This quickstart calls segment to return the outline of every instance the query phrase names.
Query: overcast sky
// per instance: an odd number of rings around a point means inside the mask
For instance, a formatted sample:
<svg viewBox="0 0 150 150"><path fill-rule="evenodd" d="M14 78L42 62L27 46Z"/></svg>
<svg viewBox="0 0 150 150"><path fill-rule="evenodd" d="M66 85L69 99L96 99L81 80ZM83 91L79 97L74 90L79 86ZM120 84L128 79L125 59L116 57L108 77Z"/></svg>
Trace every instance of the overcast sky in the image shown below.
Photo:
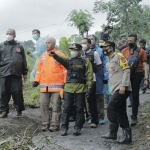
<svg viewBox="0 0 150 150"><path fill-rule="evenodd" d="M65 36L65 37L69 38L72 34L78 34L78 30L76 28L68 26L68 24L65 20L70 12L74 9L81 10L79 9L85 10L85 9L89 11L95 19L94 24L89 33L92 34L96 32L94 31L100 31L101 29L101 25L105 23L106 25L106 14L99 13L97 14L93 14L92 10L94 6L94 1L96 0L0 0L0 42L4 41L5 40L6 32L8 28L12 28L16 30L17 36L16 35L16 40L23 41L28 40L32 40L32 33L31 35L32 30L36 28L40 30L41 31L41 35L42 37L48 35L56 38L58 44L60 38ZM143 0L142 4L145 4L150 5L150 0Z"/></svg>

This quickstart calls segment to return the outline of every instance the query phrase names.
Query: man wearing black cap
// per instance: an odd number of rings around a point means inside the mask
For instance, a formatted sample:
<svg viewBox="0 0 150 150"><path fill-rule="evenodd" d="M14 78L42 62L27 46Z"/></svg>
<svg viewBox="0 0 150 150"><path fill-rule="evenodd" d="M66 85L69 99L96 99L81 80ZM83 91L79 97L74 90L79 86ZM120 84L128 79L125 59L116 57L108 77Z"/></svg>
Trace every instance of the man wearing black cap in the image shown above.
<svg viewBox="0 0 150 150"><path fill-rule="evenodd" d="M104 32L101 33L100 38L101 39L103 39L107 41L110 41L110 36L108 35L112 32L113 28L112 26L107 26L104 28Z"/></svg>
<svg viewBox="0 0 150 150"><path fill-rule="evenodd" d="M80 44L74 43L71 47L71 58L65 58L61 57L55 53L53 52L50 53L50 55L67 69L67 76L65 85L64 90L64 97L65 101L63 115L62 113L61 131L61 135L66 137L69 123L70 112L72 108L75 99L76 107L76 120L74 129L75 129L74 133L73 134L77 136L81 134L81 128L82 128L85 121L84 114L85 92L88 97L91 91L91 88L93 84L93 71L92 66L89 60L84 58L81 58L82 47Z"/></svg>
<svg viewBox="0 0 150 150"><path fill-rule="evenodd" d="M102 135L102 138L111 139L117 139L117 133L119 126L123 129L124 137L122 141L118 141L119 144L128 144L132 142L131 132L131 128L129 127L129 123L126 111L126 100L130 94L131 89L130 76L130 67L129 67L127 59L120 53L117 54L115 51L115 43L108 41L101 46L102 50L103 48L103 53L109 57L109 61L106 66L109 74L110 83L111 91L111 99L108 105L107 111L107 115L108 119L110 122L109 130L110 130L108 134L104 135Z"/></svg>

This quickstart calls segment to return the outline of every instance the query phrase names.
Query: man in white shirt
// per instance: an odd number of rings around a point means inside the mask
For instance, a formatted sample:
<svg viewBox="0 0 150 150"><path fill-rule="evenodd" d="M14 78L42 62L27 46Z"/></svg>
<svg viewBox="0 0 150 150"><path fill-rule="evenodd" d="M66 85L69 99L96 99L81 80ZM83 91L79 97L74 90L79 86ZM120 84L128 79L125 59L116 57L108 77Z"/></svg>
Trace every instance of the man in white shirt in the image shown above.
<svg viewBox="0 0 150 150"><path fill-rule="evenodd" d="M93 69L93 73L94 71L93 76L94 82L93 86L89 92L89 97L87 97L88 102L91 115L91 123L90 127L92 128L96 128L99 122L98 121L98 116L96 102L96 80L95 73L100 70L102 65L101 65L102 63L100 59L99 54L97 52L90 49L91 45L91 40L87 38L85 38L81 41L83 53L83 57L84 57L88 58L91 62Z"/></svg>

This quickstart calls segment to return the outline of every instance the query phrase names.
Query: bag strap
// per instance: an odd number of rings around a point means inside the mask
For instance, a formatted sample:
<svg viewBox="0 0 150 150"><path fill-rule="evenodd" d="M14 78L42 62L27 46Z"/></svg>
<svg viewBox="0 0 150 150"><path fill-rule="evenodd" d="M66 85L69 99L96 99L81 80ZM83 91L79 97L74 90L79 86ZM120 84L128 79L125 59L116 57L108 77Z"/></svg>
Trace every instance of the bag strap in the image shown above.
<svg viewBox="0 0 150 150"><path fill-rule="evenodd" d="M138 46L136 50L135 56L138 57L139 51L140 53L140 48Z"/></svg>

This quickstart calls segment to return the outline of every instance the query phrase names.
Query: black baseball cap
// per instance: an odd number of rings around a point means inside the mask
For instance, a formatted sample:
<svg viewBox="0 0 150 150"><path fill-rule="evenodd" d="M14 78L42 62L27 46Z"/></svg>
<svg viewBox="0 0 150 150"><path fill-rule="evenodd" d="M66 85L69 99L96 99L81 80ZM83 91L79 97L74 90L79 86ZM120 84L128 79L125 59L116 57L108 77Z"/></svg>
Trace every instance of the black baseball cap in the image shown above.
<svg viewBox="0 0 150 150"><path fill-rule="evenodd" d="M113 27L111 26L105 26L105 30L109 29L113 29Z"/></svg>
<svg viewBox="0 0 150 150"><path fill-rule="evenodd" d="M82 46L81 45L77 43L73 43L69 49L82 50Z"/></svg>
<svg viewBox="0 0 150 150"><path fill-rule="evenodd" d="M100 46L101 48L109 46L114 48L115 50L115 43L110 41L106 41L105 43L104 41L104 44Z"/></svg>

